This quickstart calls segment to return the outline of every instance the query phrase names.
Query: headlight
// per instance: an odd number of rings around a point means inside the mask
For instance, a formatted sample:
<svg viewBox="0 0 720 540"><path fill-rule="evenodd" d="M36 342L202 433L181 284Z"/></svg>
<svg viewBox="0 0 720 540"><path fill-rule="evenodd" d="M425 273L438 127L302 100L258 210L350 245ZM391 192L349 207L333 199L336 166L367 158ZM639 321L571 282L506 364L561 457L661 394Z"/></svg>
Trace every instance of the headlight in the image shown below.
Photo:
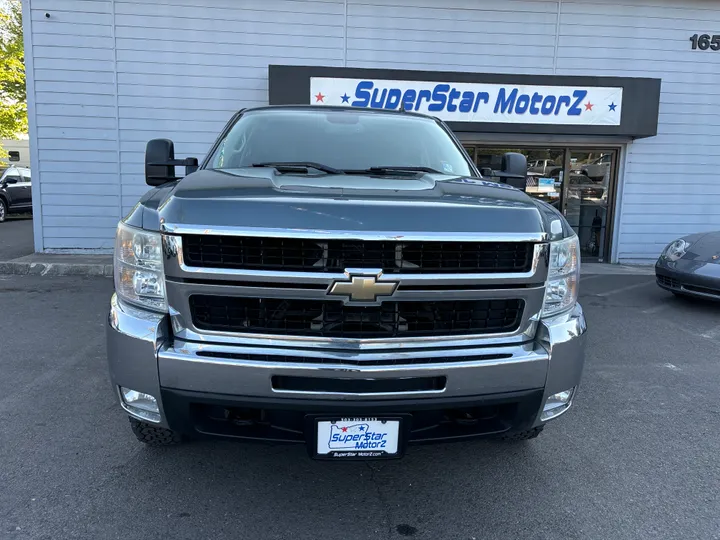
<svg viewBox="0 0 720 540"><path fill-rule="evenodd" d="M685 240L679 239L667 245L661 256L670 261L677 261L685 255L691 244Z"/></svg>
<svg viewBox="0 0 720 540"><path fill-rule="evenodd" d="M167 311L162 253L162 240L160 234L132 228L120 222L117 230L115 247L114 270L115 289L119 297L129 303L159 311Z"/></svg>
<svg viewBox="0 0 720 540"><path fill-rule="evenodd" d="M567 310L573 307L577 301L579 286L580 262L579 242L577 235L569 238L550 243L550 262L542 316L550 316Z"/></svg>

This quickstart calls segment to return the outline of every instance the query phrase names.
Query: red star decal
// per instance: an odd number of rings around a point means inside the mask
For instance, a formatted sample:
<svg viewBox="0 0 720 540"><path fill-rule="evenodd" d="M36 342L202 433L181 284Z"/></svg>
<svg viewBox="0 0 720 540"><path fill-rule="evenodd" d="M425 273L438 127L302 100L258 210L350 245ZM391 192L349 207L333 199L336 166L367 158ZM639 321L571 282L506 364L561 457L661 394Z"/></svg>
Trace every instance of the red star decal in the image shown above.
<svg viewBox="0 0 720 540"><path fill-rule="evenodd" d="M342 432L347 432L348 427L347 429L347 427L343 427L341 428Z"/></svg>
<svg viewBox="0 0 720 540"><path fill-rule="evenodd" d="M585 110L588 111L586 110L592 111L594 104L592 104L588 101L585 105Z"/></svg>
<svg viewBox="0 0 720 540"><path fill-rule="evenodd" d="M318 102L323 102L324 104L324 98L327 96L324 96L320 91L318 94L314 96L316 100L316 104Z"/></svg>

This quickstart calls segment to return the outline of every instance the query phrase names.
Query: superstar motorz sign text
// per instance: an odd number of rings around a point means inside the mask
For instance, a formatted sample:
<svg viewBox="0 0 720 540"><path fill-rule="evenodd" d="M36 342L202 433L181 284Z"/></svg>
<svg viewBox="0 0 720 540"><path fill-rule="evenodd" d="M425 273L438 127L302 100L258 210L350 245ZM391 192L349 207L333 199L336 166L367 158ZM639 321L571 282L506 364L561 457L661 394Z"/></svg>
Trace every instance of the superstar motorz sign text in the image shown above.
<svg viewBox="0 0 720 540"><path fill-rule="evenodd" d="M497 123L589 125L620 126L623 88L617 87L544 86L526 85L388 80L315 77L310 77L310 103L316 105L370 108L401 109L429 114L451 122L474 122Z"/></svg>

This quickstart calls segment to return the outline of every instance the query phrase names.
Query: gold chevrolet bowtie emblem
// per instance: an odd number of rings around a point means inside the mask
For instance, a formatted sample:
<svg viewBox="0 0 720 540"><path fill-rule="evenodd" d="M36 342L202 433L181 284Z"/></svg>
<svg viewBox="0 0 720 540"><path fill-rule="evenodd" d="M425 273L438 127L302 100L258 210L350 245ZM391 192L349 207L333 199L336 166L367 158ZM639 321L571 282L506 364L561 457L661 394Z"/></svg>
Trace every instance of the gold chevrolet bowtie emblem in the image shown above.
<svg viewBox="0 0 720 540"><path fill-rule="evenodd" d="M337 281L332 284L328 294L338 296L346 296L350 302L376 302L378 297L383 296L391 296L395 291L398 285L398 282L381 282L377 281L379 275L355 275L349 274L349 281Z"/></svg>

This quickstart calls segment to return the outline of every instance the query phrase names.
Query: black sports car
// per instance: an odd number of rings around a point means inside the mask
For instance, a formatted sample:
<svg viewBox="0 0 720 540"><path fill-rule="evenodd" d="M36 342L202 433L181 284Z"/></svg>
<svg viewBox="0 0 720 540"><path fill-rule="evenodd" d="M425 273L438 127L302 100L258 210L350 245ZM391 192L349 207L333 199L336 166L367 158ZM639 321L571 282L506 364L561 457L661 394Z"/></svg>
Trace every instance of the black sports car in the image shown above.
<svg viewBox="0 0 720 540"><path fill-rule="evenodd" d="M659 286L676 294L700 297L713 300L720 300L720 232L708 232L689 235L674 241L665 248L658 260L655 267L657 282Z"/></svg>

